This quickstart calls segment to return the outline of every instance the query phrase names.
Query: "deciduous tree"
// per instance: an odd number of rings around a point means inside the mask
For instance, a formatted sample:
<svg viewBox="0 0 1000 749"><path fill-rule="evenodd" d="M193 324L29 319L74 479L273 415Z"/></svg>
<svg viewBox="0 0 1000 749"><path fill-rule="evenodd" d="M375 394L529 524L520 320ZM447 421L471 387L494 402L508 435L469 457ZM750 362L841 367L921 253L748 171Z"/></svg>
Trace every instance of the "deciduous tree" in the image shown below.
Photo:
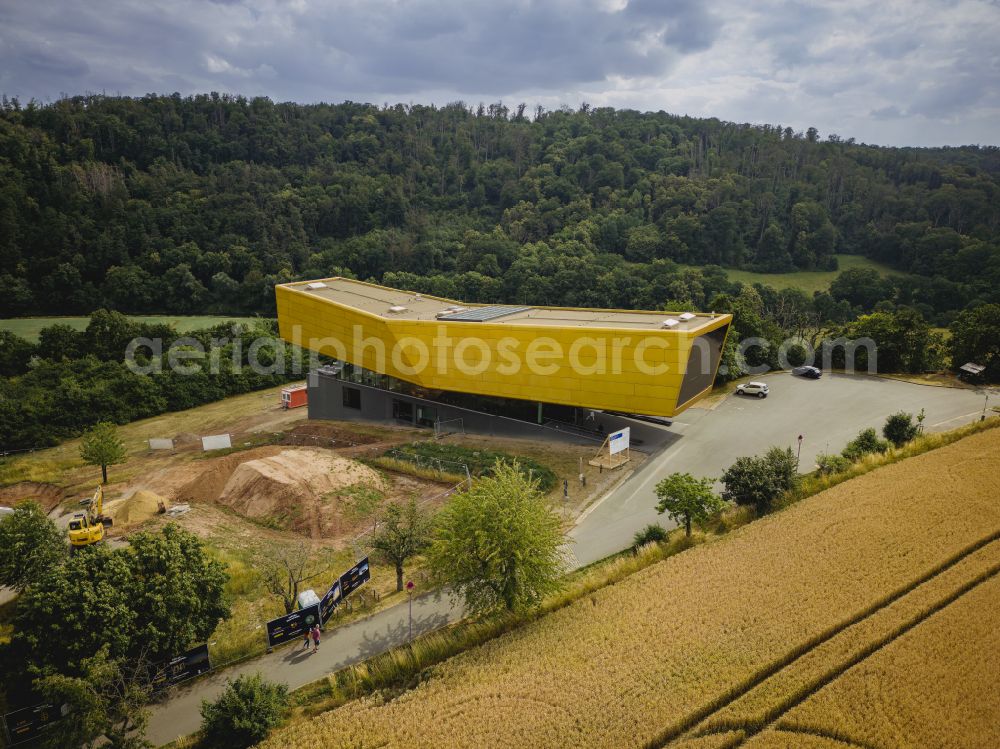
<svg viewBox="0 0 1000 749"><path fill-rule="evenodd" d="M498 461L489 476L479 480L468 490L455 495L439 513L436 536L428 551L435 579L461 596L471 612L481 614L502 610L512 611L535 606L544 596L559 589L563 562L560 548L564 541L560 521L538 489L537 482L525 477L516 462L508 464Z"/></svg>
<svg viewBox="0 0 1000 749"><path fill-rule="evenodd" d="M295 610L301 584L324 573L329 569L329 565L315 560L311 549L306 546L296 545L289 547L278 547L269 552L263 564L262 577L265 585L270 592L282 600L286 615Z"/></svg>
<svg viewBox="0 0 1000 749"><path fill-rule="evenodd" d="M105 646L82 662L82 674L75 677L52 672L36 680L34 686L43 699L65 714L42 735L39 743L48 749L111 747L115 749L145 749L153 745L144 737L148 714L150 664L142 659L128 664L108 656L109 647Z"/></svg>
<svg viewBox="0 0 1000 749"><path fill-rule="evenodd" d="M969 361L987 367L983 374L985 380L993 382L1000 381L1000 304L983 304L971 310L962 311L949 328L951 335L948 344L952 367L956 369Z"/></svg>
<svg viewBox="0 0 1000 749"><path fill-rule="evenodd" d="M287 686L266 681L259 673L251 675L242 675L228 682L224 692L213 702L203 701L201 706L202 724L200 735L204 746L214 749L245 749L263 740L271 729L280 724L288 707Z"/></svg>
<svg viewBox="0 0 1000 749"><path fill-rule="evenodd" d="M225 573L220 564L208 558L202 542L192 534L170 525L161 533L139 533L134 536L129 547L111 549L104 545L86 547L45 572L23 590L15 619L12 653L25 673L36 675L58 672L66 676L84 676L87 660L106 645L108 659L132 664L144 659L156 663L205 640L228 612L224 596Z"/></svg>
<svg viewBox="0 0 1000 749"><path fill-rule="evenodd" d="M666 513L676 523L684 523L687 537L691 535L692 522L700 522L706 520L722 508L724 502L711 490L714 480L710 478L695 478L687 473L673 473L660 481L656 487L656 494L659 500L656 506L658 513Z"/></svg>
<svg viewBox="0 0 1000 749"><path fill-rule="evenodd" d="M723 473L721 479L725 487L722 497L740 504L753 506L760 515L767 513L772 508L774 501L795 487L798 481L797 462L795 455L790 448L771 447L764 456L741 457Z"/></svg>
<svg viewBox="0 0 1000 749"><path fill-rule="evenodd" d="M18 505L11 514L0 517L0 585L8 586L20 591L33 582L38 580L54 567L64 561L67 555L67 546L65 536L46 515L39 505L31 500Z"/></svg>
<svg viewBox="0 0 1000 749"><path fill-rule="evenodd" d="M127 455L124 443L119 436L116 425L110 422L100 422L82 436L80 447L80 455L86 463L100 466L102 473L102 483L108 484L107 466L125 462Z"/></svg>
<svg viewBox="0 0 1000 749"><path fill-rule="evenodd" d="M396 590L403 591L404 564L412 557L423 552L431 542L431 521L429 516L412 498L405 504L393 503L389 504L371 541L371 547L379 556L394 565L396 573Z"/></svg>
<svg viewBox="0 0 1000 749"><path fill-rule="evenodd" d="M899 412L889 416L884 424L882 432L884 437L898 448L916 437L919 431L918 425L914 423L912 414L903 412Z"/></svg>

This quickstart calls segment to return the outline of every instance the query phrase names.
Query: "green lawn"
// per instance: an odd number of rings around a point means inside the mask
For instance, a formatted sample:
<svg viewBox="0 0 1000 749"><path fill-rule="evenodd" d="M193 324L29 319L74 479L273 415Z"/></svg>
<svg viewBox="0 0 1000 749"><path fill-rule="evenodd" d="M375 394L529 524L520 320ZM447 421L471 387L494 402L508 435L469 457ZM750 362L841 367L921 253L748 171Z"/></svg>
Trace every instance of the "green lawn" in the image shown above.
<svg viewBox="0 0 1000 749"><path fill-rule="evenodd" d="M0 329L10 331L35 343L42 328L57 324L67 324L81 331L85 329L89 321L89 317L34 317L30 318L0 319ZM164 323L174 326L178 332L185 332L208 327L227 321L254 319L249 317L223 316L131 316L138 321L152 323Z"/></svg>
<svg viewBox="0 0 1000 749"><path fill-rule="evenodd" d="M860 255L837 255L839 271L803 271L788 273L760 273L726 268L727 277L732 281L750 284L760 283L776 289L797 288L811 296L815 291L825 291L840 272L853 268L870 268L878 271L885 275L894 275L899 276L904 274L889 267Z"/></svg>

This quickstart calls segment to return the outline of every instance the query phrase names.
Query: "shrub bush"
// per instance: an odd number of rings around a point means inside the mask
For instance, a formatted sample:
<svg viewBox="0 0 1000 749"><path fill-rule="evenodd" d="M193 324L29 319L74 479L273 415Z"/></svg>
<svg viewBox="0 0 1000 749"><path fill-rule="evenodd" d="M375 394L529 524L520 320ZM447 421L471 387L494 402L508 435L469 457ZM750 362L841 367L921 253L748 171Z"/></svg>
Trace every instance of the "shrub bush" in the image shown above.
<svg viewBox="0 0 1000 749"><path fill-rule="evenodd" d="M919 430L917 424L914 423L912 414L903 412L899 412L889 416L886 421L882 431L884 437L896 447L900 447L914 439L917 435Z"/></svg>
<svg viewBox="0 0 1000 749"><path fill-rule="evenodd" d="M829 475L838 473L846 470L850 467L851 461L841 455L821 453L817 456L816 461L820 475Z"/></svg>
<svg viewBox="0 0 1000 749"><path fill-rule="evenodd" d="M841 453L843 457L852 462L859 461L864 455L875 453L883 454L888 450L889 446L888 442L879 438L874 428L868 428L859 433L859 435L848 444Z"/></svg>
<svg viewBox="0 0 1000 749"><path fill-rule="evenodd" d="M228 682L225 690L215 702L203 701L201 706L202 722L201 737L203 746L221 749L245 749L263 740L267 735L270 729L280 724L284 717L288 704L287 689L285 685L268 682L258 673L251 676L242 676Z"/></svg>
<svg viewBox="0 0 1000 749"><path fill-rule="evenodd" d="M655 523L647 526L634 534L633 541L633 549L637 549L650 543L659 543L665 541L668 537L668 531L659 524Z"/></svg>

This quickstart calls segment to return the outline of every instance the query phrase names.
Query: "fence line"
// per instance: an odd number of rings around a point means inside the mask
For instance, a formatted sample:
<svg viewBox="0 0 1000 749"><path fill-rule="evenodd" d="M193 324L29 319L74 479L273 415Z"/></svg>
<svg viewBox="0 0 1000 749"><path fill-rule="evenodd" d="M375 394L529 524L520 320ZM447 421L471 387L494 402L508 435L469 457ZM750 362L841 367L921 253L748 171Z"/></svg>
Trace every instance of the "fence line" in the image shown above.
<svg viewBox="0 0 1000 749"><path fill-rule="evenodd" d="M453 418L455 419L441 420L436 421L434 425L436 440L454 434L465 434L463 418ZM448 427L444 425L454 425L454 428Z"/></svg>
<svg viewBox="0 0 1000 749"><path fill-rule="evenodd" d="M392 448L384 453L384 456L398 460L414 463L423 468L428 467L441 473L456 473L458 474L465 473L467 480L471 475L467 464L455 461L425 456L400 450L396 448ZM445 464L459 468L461 470L446 470L444 467Z"/></svg>

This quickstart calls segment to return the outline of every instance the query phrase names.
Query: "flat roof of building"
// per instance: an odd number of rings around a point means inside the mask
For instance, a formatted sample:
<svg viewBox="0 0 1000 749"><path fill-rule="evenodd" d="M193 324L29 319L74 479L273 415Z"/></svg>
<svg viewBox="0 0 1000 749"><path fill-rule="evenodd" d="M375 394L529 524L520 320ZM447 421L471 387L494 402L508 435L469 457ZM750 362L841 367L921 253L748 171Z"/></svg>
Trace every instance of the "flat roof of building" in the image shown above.
<svg viewBox="0 0 1000 749"><path fill-rule="evenodd" d="M463 321L471 325L481 323L564 327L694 331L727 315L712 313L645 311L506 305L489 305L458 302L414 292L399 290L340 277L284 284L287 288L387 319L433 321Z"/></svg>

